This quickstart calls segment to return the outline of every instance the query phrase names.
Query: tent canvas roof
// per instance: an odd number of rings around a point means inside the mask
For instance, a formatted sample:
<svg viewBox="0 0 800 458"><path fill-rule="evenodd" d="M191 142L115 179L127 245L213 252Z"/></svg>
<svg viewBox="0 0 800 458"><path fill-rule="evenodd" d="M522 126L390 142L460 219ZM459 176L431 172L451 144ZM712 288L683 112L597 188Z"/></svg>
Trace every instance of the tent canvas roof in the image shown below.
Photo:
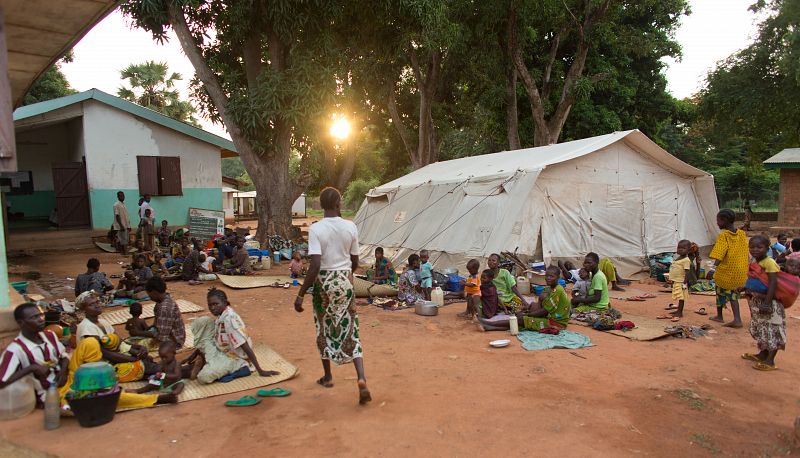
<svg viewBox="0 0 800 458"><path fill-rule="evenodd" d="M369 194L373 195L407 186L413 186L427 182L447 183L461 181L472 178L508 176L518 170L533 171L541 170L548 166L574 159L599 150L620 141L625 141L638 151L648 156L676 174L686 177L708 176L709 174L682 161L663 149L638 130L629 130L585 139L538 147L468 157L434 163L380 186Z"/></svg>

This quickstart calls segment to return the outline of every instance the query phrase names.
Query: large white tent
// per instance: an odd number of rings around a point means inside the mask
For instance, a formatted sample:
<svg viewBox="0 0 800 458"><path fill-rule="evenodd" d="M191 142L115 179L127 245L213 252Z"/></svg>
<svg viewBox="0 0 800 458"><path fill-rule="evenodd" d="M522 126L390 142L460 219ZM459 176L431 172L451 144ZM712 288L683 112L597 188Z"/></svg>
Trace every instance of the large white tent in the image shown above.
<svg viewBox="0 0 800 458"><path fill-rule="evenodd" d="M509 151L434 163L371 190L367 195L354 220L359 229L362 257L371 260L374 247L383 246L387 256L401 263L413 252L428 248L437 267L457 267L463 272L468 258L486 258L492 253L504 251L515 252L522 257L550 262L560 259L578 260L591 251L613 259L623 274L630 274L645 268L647 256L674 250L680 238L692 240L702 247L712 245L718 232L714 218L718 209L713 176L681 161L660 147L637 129L541 147Z"/></svg>

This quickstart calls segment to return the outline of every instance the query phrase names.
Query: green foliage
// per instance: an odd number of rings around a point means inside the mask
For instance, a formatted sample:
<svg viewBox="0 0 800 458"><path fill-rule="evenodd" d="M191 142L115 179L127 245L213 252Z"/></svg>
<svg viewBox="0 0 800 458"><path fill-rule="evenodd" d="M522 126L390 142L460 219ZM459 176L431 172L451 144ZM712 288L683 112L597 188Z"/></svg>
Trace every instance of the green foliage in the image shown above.
<svg viewBox="0 0 800 458"><path fill-rule="evenodd" d="M740 202L744 200L768 201L777 199L777 192L780 180L779 173L774 170L766 170L760 164L752 165L734 163L729 165L709 170L714 174L718 197L720 202L735 200Z"/></svg>
<svg viewBox="0 0 800 458"><path fill-rule="evenodd" d="M28 105L53 99L76 93L77 91L73 89L60 69L60 62L71 62L73 58L72 51L69 51L61 61L57 62L44 72L40 78L33 84L23 99L23 105Z"/></svg>
<svg viewBox="0 0 800 458"><path fill-rule="evenodd" d="M194 115L196 111L190 102L181 100L179 91L175 87L176 82L182 80L182 76L176 72L169 74L168 65L164 62L149 61L139 64L131 64L120 72L121 79L127 82L128 86L123 85L118 90L118 96L122 98L163 114L169 117L194 126L200 127Z"/></svg>
<svg viewBox="0 0 800 458"><path fill-rule="evenodd" d="M350 182L343 195L343 200L346 207L353 209L358 208L363 200L366 193L371 189L375 188L381 184L377 178L365 179L358 178Z"/></svg>

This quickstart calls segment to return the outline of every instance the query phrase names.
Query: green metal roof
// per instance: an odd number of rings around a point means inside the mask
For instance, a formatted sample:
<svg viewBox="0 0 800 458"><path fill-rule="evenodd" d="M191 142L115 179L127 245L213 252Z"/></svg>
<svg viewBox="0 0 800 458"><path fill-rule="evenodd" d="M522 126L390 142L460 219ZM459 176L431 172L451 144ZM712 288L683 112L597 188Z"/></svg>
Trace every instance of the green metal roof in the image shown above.
<svg viewBox="0 0 800 458"><path fill-rule="evenodd" d="M86 91L18 108L13 112L13 118L15 122L46 113L78 103L90 100L95 100L178 132L235 153L236 149L232 141L201 129L179 121L152 110L96 89L91 89Z"/></svg>
<svg viewBox="0 0 800 458"><path fill-rule="evenodd" d="M800 168L800 148L787 148L763 162L765 168L770 169L793 168Z"/></svg>

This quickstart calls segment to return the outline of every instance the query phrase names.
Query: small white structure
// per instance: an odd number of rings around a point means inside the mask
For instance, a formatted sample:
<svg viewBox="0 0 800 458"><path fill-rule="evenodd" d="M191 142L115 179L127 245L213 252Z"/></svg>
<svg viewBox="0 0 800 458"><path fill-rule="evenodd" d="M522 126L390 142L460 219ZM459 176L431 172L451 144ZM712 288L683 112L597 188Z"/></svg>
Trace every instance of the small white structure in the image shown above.
<svg viewBox="0 0 800 458"><path fill-rule="evenodd" d="M240 220L245 219L253 219L257 218L257 213L255 199L257 195L257 191L247 191L243 192L237 192L233 194L236 219ZM306 217L306 195L305 193L296 199L292 206L292 217Z"/></svg>
<svg viewBox="0 0 800 458"><path fill-rule="evenodd" d="M622 274L632 273L646 266L646 256L675 250L678 241L685 238L704 246L712 245L718 232L714 219L718 209L713 176L683 162L658 146L637 129L565 143L464 158L431 164L370 191L355 218L363 257L369 260L375 247L383 246L388 256L401 261L414 252L428 248L436 265L463 268L469 258L486 258L492 253L508 251L550 262L560 259L578 259L592 251L615 260Z"/></svg>
<svg viewBox="0 0 800 458"><path fill-rule="evenodd" d="M96 89L91 90L19 108L14 113L18 162L18 173L3 186L13 213L24 213L25 218L48 218L56 209L58 224L63 227L90 227L97 230L110 228L113 220L112 208L118 191L125 192L127 205L134 227L138 222L138 196L150 193L157 222L166 219L171 226L185 226L188 220L188 209L192 207L213 210L222 210L222 190L221 157L236 157L234 145L231 141Z"/></svg>

